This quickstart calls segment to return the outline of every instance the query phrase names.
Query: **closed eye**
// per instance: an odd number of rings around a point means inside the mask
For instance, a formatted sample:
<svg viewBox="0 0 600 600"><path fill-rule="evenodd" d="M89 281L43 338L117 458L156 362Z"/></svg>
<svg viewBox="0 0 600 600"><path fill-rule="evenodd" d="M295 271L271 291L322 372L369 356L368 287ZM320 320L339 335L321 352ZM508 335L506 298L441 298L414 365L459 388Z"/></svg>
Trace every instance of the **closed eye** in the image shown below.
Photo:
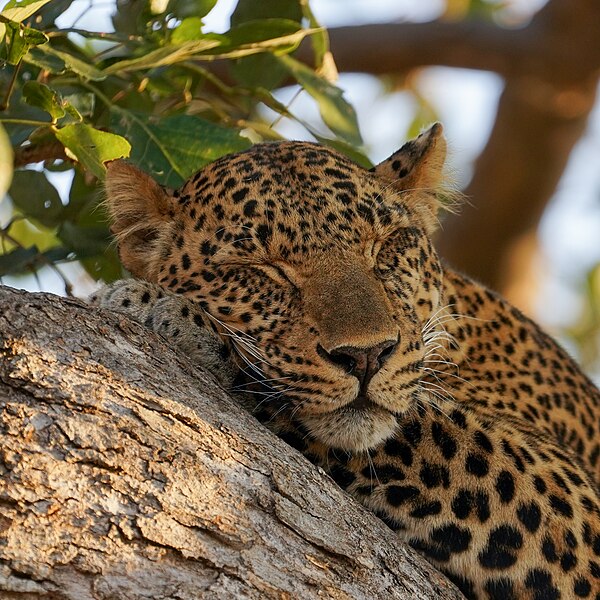
<svg viewBox="0 0 600 600"><path fill-rule="evenodd" d="M292 283L285 271L278 265L270 265L272 269L273 269L278 273L281 278L291 283Z"/></svg>
<svg viewBox="0 0 600 600"><path fill-rule="evenodd" d="M383 280L389 279L399 274L401 267L401 261L404 250L407 246L406 239L410 229L403 227L399 227L377 243L374 247L378 251L374 255L374 270L378 277Z"/></svg>
<svg viewBox="0 0 600 600"><path fill-rule="evenodd" d="M271 263L266 264L261 264L260 268L268 274L272 278L282 283L286 283L291 285L297 287L296 283L293 279L292 269L289 266L287 269L277 264Z"/></svg>

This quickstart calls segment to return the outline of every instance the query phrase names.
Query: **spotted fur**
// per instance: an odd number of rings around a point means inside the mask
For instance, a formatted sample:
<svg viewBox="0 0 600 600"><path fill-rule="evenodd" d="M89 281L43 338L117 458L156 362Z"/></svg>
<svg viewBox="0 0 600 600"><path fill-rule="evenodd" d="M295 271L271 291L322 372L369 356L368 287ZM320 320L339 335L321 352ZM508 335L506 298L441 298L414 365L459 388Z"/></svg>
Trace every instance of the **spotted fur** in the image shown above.
<svg viewBox="0 0 600 600"><path fill-rule="evenodd" d="M216 160L175 191L165 190L135 168L120 161L109 166L107 182L108 204L124 265L145 282L122 282L99 292L95 302L133 314L183 347L188 355L212 370L233 391L251 392L253 413L276 433L330 473L337 483L379 516L456 583L467 597L509 600L600 599L600 512L599 507L600 393L561 348L534 323L492 291L442 265L430 241L443 191L445 143L438 124L369 172L329 148L302 142L260 143L249 150Z"/></svg>

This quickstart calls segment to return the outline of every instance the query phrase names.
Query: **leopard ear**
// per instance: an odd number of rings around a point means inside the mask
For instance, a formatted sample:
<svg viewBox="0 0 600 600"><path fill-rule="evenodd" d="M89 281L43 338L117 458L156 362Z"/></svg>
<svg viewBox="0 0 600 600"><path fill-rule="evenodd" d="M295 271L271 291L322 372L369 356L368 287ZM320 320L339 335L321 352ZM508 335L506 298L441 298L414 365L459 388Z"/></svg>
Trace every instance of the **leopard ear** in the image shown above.
<svg viewBox="0 0 600 600"><path fill-rule="evenodd" d="M372 169L375 174L391 182L394 189L407 194L401 197L408 203L418 210L424 218L427 228L434 229L437 222L436 216L440 205L439 195L445 191L444 178L444 167L447 146L443 133L443 129L441 123L435 123L416 138L407 142L396 152Z"/></svg>
<svg viewBox="0 0 600 600"><path fill-rule="evenodd" d="M107 173L105 182L106 198L105 202L111 222L111 231L116 237L121 263L135 276L152 282L156 276L155 269L161 250L161 242L171 237L174 213L172 200L169 191L159 185L152 177L121 159L107 164Z"/></svg>

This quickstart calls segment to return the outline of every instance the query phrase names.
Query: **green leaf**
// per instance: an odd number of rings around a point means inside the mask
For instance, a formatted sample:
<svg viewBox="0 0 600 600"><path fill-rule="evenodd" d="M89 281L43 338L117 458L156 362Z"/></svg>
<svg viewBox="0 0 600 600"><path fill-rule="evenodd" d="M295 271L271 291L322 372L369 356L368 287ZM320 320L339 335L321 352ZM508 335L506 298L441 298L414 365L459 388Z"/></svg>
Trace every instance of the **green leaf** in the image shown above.
<svg viewBox="0 0 600 600"><path fill-rule="evenodd" d="M32 47L23 58L24 62L29 63L55 74L59 74L64 72L66 68L65 62L57 56L45 51L44 47Z"/></svg>
<svg viewBox="0 0 600 600"><path fill-rule="evenodd" d="M83 118L81 114L77 110L76 108L69 104L65 104L65 114L64 118L60 119L60 126L62 127L74 123L79 123L83 122Z"/></svg>
<svg viewBox="0 0 600 600"><path fill-rule="evenodd" d="M0 277L11 274L17 274L35 266L36 263L39 256L39 252L37 246L33 246L28 248L23 248L19 247L5 254L0 254Z"/></svg>
<svg viewBox="0 0 600 600"><path fill-rule="evenodd" d="M116 250L113 246L109 246L103 253L95 257L81 260L81 263L89 275L96 280L101 280L108 283L121 279L125 276L124 270L117 254Z"/></svg>
<svg viewBox="0 0 600 600"><path fill-rule="evenodd" d="M7 110L2 113L2 118L11 119L24 119L43 122L47 121L49 127L52 123L49 115L45 112L37 108L30 106L23 101L21 88L15 88L11 97L10 105ZM31 135L38 130L38 126L34 124L26 124L12 123L6 129L8 134L13 148L17 147L30 138Z"/></svg>
<svg viewBox="0 0 600 600"><path fill-rule="evenodd" d="M32 15L51 0L9 0L0 13L0 15L11 21L19 23L23 21Z"/></svg>
<svg viewBox="0 0 600 600"><path fill-rule="evenodd" d="M65 111L62 105L62 100L59 93L45 85L36 81L27 81L23 87L23 99L31 106L37 107L49 113L54 121L64 115Z"/></svg>
<svg viewBox="0 0 600 600"><path fill-rule="evenodd" d="M17 23L13 22L5 23L6 29L8 51L7 54L7 62L16 66L31 47L45 44L48 40L47 36L42 32L32 28L24 27Z"/></svg>
<svg viewBox="0 0 600 600"><path fill-rule="evenodd" d="M98 206L96 194L90 193L92 189L88 186L80 175L76 174L71 191L69 204L67 210L71 217L62 224L58 232L58 237L64 245L66 249L75 254L89 274L95 279L102 279L107 282L115 280L123 276L123 271L114 246L112 244L112 238L107 224L108 220L102 206Z"/></svg>
<svg viewBox="0 0 600 600"><path fill-rule="evenodd" d="M131 146L127 140L118 135L98 130L88 125L81 123L77 123L61 128L56 132L56 136L75 159L98 178L103 180L105 173L104 162L129 156Z"/></svg>
<svg viewBox="0 0 600 600"><path fill-rule="evenodd" d="M49 56L62 61L67 68L86 79L97 81L103 80L106 76L91 64L69 53L58 50L50 46L50 44L45 44L39 47L39 49Z"/></svg>
<svg viewBox="0 0 600 600"><path fill-rule="evenodd" d="M145 37L148 32L148 25L155 15L161 12L152 0L142 0L144 1L126 2L116 2L116 11L112 17L114 29L121 34L133 36L141 35ZM164 0L158 0L163 6L167 4Z"/></svg>
<svg viewBox="0 0 600 600"><path fill-rule="evenodd" d="M97 187L89 182L82 170L76 169L69 194L68 203L64 208L64 219L78 223L87 221L89 214L95 215L107 222L106 215L99 214L96 195Z"/></svg>
<svg viewBox="0 0 600 600"><path fill-rule="evenodd" d="M33 121L47 121L49 127L51 124L50 115L39 109L31 106L22 101L21 89L15 89L11 98L10 105L6 111L2 113L2 118L11 119L30 119ZM38 129L38 125L32 125L16 123L12 123L5 128L13 148L19 146L25 141Z"/></svg>
<svg viewBox="0 0 600 600"><path fill-rule="evenodd" d="M234 42L251 45L253 41L256 45L261 40L269 40L278 45L284 46L289 39L288 35L293 36L293 43L288 49L292 50L299 37L298 33L301 32L302 37L308 35L307 30L302 30L300 24L292 20L286 19L269 19L262 21L250 21L236 27L226 34L229 39L229 43L226 49L232 46ZM247 87L255 88L259 87L269 90L274 88L282 81L288 70L277 61L270 52L241 57L229 66L232 74L238 82ZM268 46L264 44L259 45L263 48ZM281 40L282 36L286 36L286 40Z"/></svg>
<svg viewBox="0 0 600 600"><path fill-rule="evenodd" d="M317 101L321 116L324 122L336 135L352 145L361 145L362 141L354 108L344 99L342 91L317 74L304 64L288 56L278 56L277 59L309 94Z"/></svg>
<svg viewBox="0 0 600 600"><path fill-rule="evenodd" d="M188 41L197 40L203 38L202 29L203 23L201 17L190 17L183 20L180 25L175 28L171 36L171 42L174 44L181 44Z"/></svg>
<svg viewBox="0 0 600 600"><path fill-rule="evenodd" d="M281 45L280 40L294 34L302 30L301 25L293 20L285 19L265 19L245 22L231 29L223 35L225 40L224 45L226 49L238 47L268 41L273 42L272 46Z"/></svg>
<svg viewBox="0 0 600 600"><path fill-rule="evenodd" d="M3 126L0 123L0 202L10 186L13 173L13 152L10 140Z"/></svg>
<svg viewBox="0 0 600 600"><path fill-rule="evenodd" d="M73 255L72 251L66 248L60 246L56 246L50 249L43 252L43 256L50 262L54 263L65 260L69 258Z"/></svg>
<svg viewBox="0 0 600 600"><path fill-rule="evenodd" d="M183 115L172 116L155 122L149 122L147 116L125 111L118 111L112 124L114 130L119 132L130 140L132 145L131 161L152 174L162 184L171 187L178 187L190 176L203 166L225 154L246 149L251 145L250 141L240 136L236 130L218 125L195 116Z"/></svg>
<svg viewBox="0 0 600 600"><path fill-rule="evenodd" d="M45 31L55 24L56 19L69 9L70 5L76 0L52 0L42 8L35 17L35 25L40 29Z"/></svg>
<svg viewBox="0 0 600 600"><path fill-rule="evenodd" d="M44 173L31 170L23 170L14 172L12 184L8 193L13 203L25 216L38 222L42 225L49 228L56 227L60 222L64 207L57 191L47 179Z"/></svg>
<svg viewBox="0 0 600 600"><path fill-rule="evenodd" d="M57 244L57 239L54 230L46 228L41 228L37 226L31 221L27 219L14 219L10 228L10 234L20 247L27 247L36 246L40 251L44 251Z"/></svg>
<svg viewBox="0 0 600 600"><path fill-rule="evenodd" d="M243 57L231 62L229 67L232 75L238 83L249 88L263 88L267 90L271 90L275 88L280 84L287 73L287 71L276 59L271 53L261 53Z"/></svg>
<svg viewBox="0 0 600 600"><path fill-rule="evenodd" d="M222 36L223 42L221 46L214 51L210 51L211 58L215 57L232 59L246 56L262 52L276 50L277 55L294 51L304 38L319 31L311 29L302 29L295 21L280 19L268 19L263 21L254 21L245 23L231 30ZM203 59L203 55L197 58Z"/></svg>
<svg viewBox="0 0 600 600"><path fill-rule="evenodd" d="M169 45L150 52L138 58L122 60L112 64L103 70L103 76L153 68L169 65L184 61L199 53L215 48L222 43L219 39L204 39L188 41L177 45Z"/></svg>
<svg viewBox="0 0 600 600"><path fill-rule="evenodd" d="M311 40L315 57L315 65L319 70L322 66L326 55L329 51L329 36L326 29L322 28L311 9L307 0L301 1L303 15L308 21L311 28L321 30L312 37Z"/></svg>
<svg viewBox="0 0 600 600"><path fill-rule="evenodd" d="M234 27L244 22L262 19L279 18L292 20L300 23L303 16L302 9L298 0L238 0L237 6L231 17L231 25Z"/></svg>
<svg viewBox="0 0 600 600"><path fill-rule="evenodd" d="M209 13L213 9L217 2L217 0L170 0L167 11L179 19L186 19L189 17L196 17L200 19Z"/></svg>
<svg viewBox="0 0 600 600"><path fill-rule="evenodd" d="M312 130L311 132L321 144L328 146L349 157L354 162L366 169L371 169L374 165L366 155L360 151L356 149L356 147L338 139L332 139L321 136Z"/></svg>
<svg viewBox="0 0 600 600"><path fill-rule="evenodd" d="M79 259L89 258L103 253L112 240L107 224L101 225L84 226L67 221L61 225L57 233L58 238L62 241L66 248L75 253Z"/></svg>
<svg viewBox="0 0 600 600"><path fill-rule="evenodd" d="M65 95L63 98L64 103L76 110L79 115L90 116L93 114L95 106L95 94L86 92L84 93L80 93Z"/></svg>

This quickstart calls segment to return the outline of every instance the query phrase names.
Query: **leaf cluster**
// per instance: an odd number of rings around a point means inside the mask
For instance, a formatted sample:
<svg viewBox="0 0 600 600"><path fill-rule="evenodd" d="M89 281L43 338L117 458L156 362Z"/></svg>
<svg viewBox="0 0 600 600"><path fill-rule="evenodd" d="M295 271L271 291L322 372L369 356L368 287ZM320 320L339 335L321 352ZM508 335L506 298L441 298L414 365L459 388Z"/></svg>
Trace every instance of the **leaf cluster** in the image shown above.
<svg viewBox="0 0 600 600"><path fill-rule="evenodd" d="M63 262L78 261L93 278L109 281L122 276L99 199L106 162L124 157L154 176L163 185L175 188L206 164L227 153L243 150L254 142L279 139L273 123L265 122L259 107L267 106L281 117L298 120L317 140L336 147L368 165L368 160L356 149L362 142L354 110L335 85L335 67L329 51L326 31L317 23L306 0L239 0L231 18L231 28L221 35L205 31L204 18L215 6L217 0L117 0L112 31L97 32L56 23L74 0L10 0L0 13L0 277L35 272L45 265L59 271ZM296 84L317 103L323 123L316 126L302 121L274 97L273 90L284 82ZM300 43L312 44L314 64L301 63L294 55Z"/></svg>

